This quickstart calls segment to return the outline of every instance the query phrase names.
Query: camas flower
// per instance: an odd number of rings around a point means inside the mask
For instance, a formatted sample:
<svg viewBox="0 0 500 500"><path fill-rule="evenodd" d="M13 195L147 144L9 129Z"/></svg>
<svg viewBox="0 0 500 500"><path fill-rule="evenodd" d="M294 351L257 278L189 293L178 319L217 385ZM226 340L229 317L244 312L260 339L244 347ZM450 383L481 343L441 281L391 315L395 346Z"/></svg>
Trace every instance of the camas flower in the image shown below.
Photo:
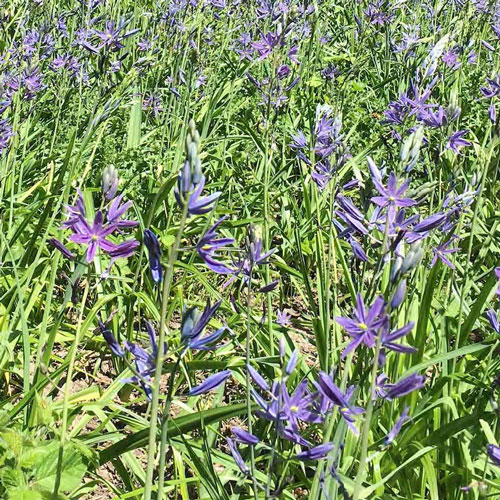
<svg viewBox="0 0 500 500"><path fill-rule="evenodd" d="M489 444L487 447L487 454L491 461L496 465L500 467L500 447L498 446L493 444Z"/></svg>
<svg viewBox="0 0 500 500"><path fill-rule="evenodd" d="M227 378L231 375L231 370L224 370L224 371L214 374L210 376L203 382L189 391L189 396L197 396L205 393L215 389L225 382Z"/></svg>
<svg viewBox="0 0 500 500"><path fill-rule="evenodd" d="M489 309L486 313L486 315L491 326L496 333L500 333L500 325L497 314L493 309Z"/></svg>
<svg viewBox="0 0 500 500"><path fill-rule="evenodd" d="M285 310L277 310L276 315L277 316L276 323L281 326L284 327L289 327L291 324L291 317L287 311Z"/></svg>
<svg viewBox="0 0 500 500"><path fill-rule="evenodd" d="M450 149L456 153L456 154L460 154L460 148L469 146L472 144L463 137L468 133L468 130L462 130L453 133L448 139L446 148Z"/></svg>
<svg viewBox="0 0 500 500"><path fill-rule="evenodd" d="M66 207L68 218L61 226L69 229L74 233L68 238L75 243L87 245L86 259L89 263L93 261L99 247L111 257L111 265L117 258L125 258L131 256L139 244L135 239L128 240L124 242L117 244L109 240L109 236L123 228L134 227L138 222L129 220L121 220L126 211L131 205L131 201L121 205L122 196L121 195L112 201L107 212L106 223L104 220L103 212L100 210L96 212L93 222L89 223L86 218L86 211L85 204L82 193L78 190L77 197L75 205L71 205ZM58 249L65 255L61 243Z"/></svg>
<svg viewBox="0 0 500 500"><path fill-rule="evenodd" d="M111 330L99 319L98 321L99 329L101 333L106 341L110 349L116 356L123 357L125 354L125 352L119 343Z"/></svg>
<svg viewBox="0 0 500 500"><path fill-rule="evenodd" d="M250 471L244 460L238 450L236 445L233 440L228 437L226 440L227 444L235 462L238 467L243 474L248 475Z"/></svg>
<svg viewBox="0 0 500 500"><path fill-rule="evenodd" d="M318 460L326 457L329 453L334 447L334 443L328 443L326 444L322 444L309 449L298 454L296 456L297 459L302 461L309 460Z"/></svg>
<svg viewBox="0 0 500 500"><path fill-rule="evenodd" d="M453 239L449 239L448 241L437 246L432 248L433 254L433 258L431 262L431 268L435 265L438 259L440 260L447 266L451 269L455 268L454 264L447 258L447 255L457 252L460 248L449 248L453 241Z"/></svg>
<svg viewBox="0 0 500 500"><path fill-rule="evenodd" d="M341 415L350 429L357 435L358 431L354 423L355 421L355 416L364 413L364 409L350 404L350 398L351 400L355 387L351 386L344 395L326 372L320 372L318 376L318 382L315 384L322 395L332 404L339 407Z"/></svg>
<svg viewBox="0 0 500 500"><path fill-rule="evenodd" d="M129 351L134 357L134 361L137 374L129 378L123 379L122 382L127 383L137 383L141 386L150 401L152 398L152 378L155 374L156 364L156 358L158 354L158 348L156 340L156 336L152 325L148 322L146 322L146 327L148 332L151 349L151 353L149 353L144 349L138 345L128 341L125 341L125 349ZM163 349L163 356L167 353L167 345L164 344Z"/></svg>
<svg viewBox="0 0 500 500"><path fill-rule="evenodd" d="M200 315L196 308L189 308L183 315L181 327L181 341L187 348L198 350L209 350L217 348L221 346L211 344L219 338L225 330L224 326L208 336L202 337L202 333L210 320L221 304L221 301L216 302L212 307L209 299L203 311Z"/></svg>
<svg viewBox="0 0 500 500"><path fill-rule="evenodd" d="M196 247L197 252L203 260L209 269L218 274L233 274L237 272L237 268L230 267L222 262L215 259L216 252L223 247L234 243L234 238L217 238L216 228L228 217L224 216L219 219L205 234L199 241Z"/></svg>
<svg viewBox="0 0 500 500"><path fill-rule="evenodd" d="M239 427L232 427L231 430L235 437L236 441L242 444L247 444L253 446L259 443L259 438Z"/></svg>
<svg viewBox="0 0 500 500"><path fill-rule="evenodd" d="M103 221L103 215L101 211L98 211L91 226L84 218L80 219L78 223L73 226L73 230L77 231L68 238L75 243L88 245L86 259L89 263L93 261L95 257L98 248L100 248L106 252L112 251L115 247L114 243L113 243L106 238L115 231L116 226L112 225L105 225Z"/></svg>
<svg viewBox="0 0 500 500"><path fill-rule="evenodd" d="M384 439L384 443L387 445L391 444L400 432L403 425L405 421L409 420L410 417L408 416L409 410L409 406L406 406L400 416L397 420L395 424Z"/></svg>
<svg viewBox="0 0 500 500"><path fill-rule="evenodd" d="M404 354L416 352L418 350L413 347L400 344L396 344L395 341L407 335L412 330L414 326L414 322L410 322L401 328L395 330L391 332L389 332L387 321L384 325L382 335L382 341L380 355L380 360L379 362L382 366L385 362L385 350L391 350L398 353L404 353Z"/></svg>
<svg viewBox="0 0 500 500"><path fill-rule="evenodd" d="M362 296L358 293L356 297L356 305L353 318L341 317L334 318L353 338L342 354L342 358L358 347L362 343L371 348L375 347L376 338L380 329L387 320L387 316L384 311L385 305L383 297L378 297L369 309L366 308Z"/></svg>
<svg viewBox="0 0 500 500"><path fill-rule="evenodd" d="M416 201L410 198L403 197L409 185L409 180L404 181L399 187L395 175L392 171L389 175L387 188L377 179L373 177L372 179L375 186L380 195L371 198L371 201L382 207L388 207L392 212L397 207L408 207L416 204Z"/></svg>
<svg viewBox="0 0 500 500"><path fill-rule="evenodd" d="M376 395L381 397L390 401L395 398L402 397L410 393L423 387L425 383L425 377L416 373L411 375L400 380L396 384L386 383L388 377L384 374L382 374L377 378Z"/></svg>
<svg viewBox="0 0 500 500"><path fill-rule="evenodd" d="M152 278L155 283L161 283L163 274L163 269L161 263L161 250L160 245L158 239L152 230L146 229L143 234L143 238L145 246L148 250L149 256L149 262L150 270Z"/></svg>
<svg viewBox="0 0 500 500"><path fill-rule="evenodd" d="M184 199L188 196L188 213L192 215L200 215L205 214L213 210L215 201L219 198L222 192L216 192L208 196L201 196L205 183L205 176L202 175L200 181L197 185L191 184L186 191L182 190L180 186L182 183L181 174L179 174L180 178L178 185L174 190L174 194L179 205L182 209L184 206ZM183 195L181 198L181 191Z"/></svg>

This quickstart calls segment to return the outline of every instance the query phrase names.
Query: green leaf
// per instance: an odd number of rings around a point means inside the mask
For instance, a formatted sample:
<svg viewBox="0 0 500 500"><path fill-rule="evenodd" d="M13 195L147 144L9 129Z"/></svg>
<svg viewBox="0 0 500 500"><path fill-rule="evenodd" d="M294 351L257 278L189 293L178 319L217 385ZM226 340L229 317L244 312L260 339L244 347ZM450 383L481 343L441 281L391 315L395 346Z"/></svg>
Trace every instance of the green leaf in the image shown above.
<svg viewBox="0 0 500 500"><path fill-rule="evenodd" d="M404 373L401 377L401 379L413 373L418 372L427 368L430 366L440 364L445 361L470 354L489 347L488 345L482 344L472 344L450 352L430 358L430 359L422 362L413 366Z"/></svg>
<svg viewBox="0 0 500 500"><path fill-rule="evenodd" d="M247 409L246 403L241 403L203 411L179 417L173 420L168 430L168 439L178 436L198 428L202 422L207 425L217 422L223 419L230 418L245 413ZM127 452L147 446L149 433L149 426L129 436L101 451L98 464L102 465L111 460ZM158 440L161 435L158 433Z"/></svg>
<svg viewBox="0 0 500 500"><path fill-rule="evenodd" d="M87 461L81 452L71 443L67 443L64 447L61 469L58 472L59 454L60 443L56 441L52 441L43 447L45 452L34 465L33 469L35 480L33 486L38 489L52 491L56 482L57 475L60 473L60 480L59 489L62 491L71 491L77 488L80 484L87 469Z"/></svg>

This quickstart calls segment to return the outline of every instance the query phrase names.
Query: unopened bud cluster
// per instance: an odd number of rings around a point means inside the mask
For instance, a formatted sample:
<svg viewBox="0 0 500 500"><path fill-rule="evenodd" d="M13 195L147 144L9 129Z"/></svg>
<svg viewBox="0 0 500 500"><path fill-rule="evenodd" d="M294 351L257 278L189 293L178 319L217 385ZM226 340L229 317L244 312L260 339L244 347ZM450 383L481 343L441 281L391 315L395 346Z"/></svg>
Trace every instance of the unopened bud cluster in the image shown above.
<svg viewBox="0 0 500 500"><path fill-rule="evenodd" d="M407 137L402 146L400 156L402 162L407 164L406 170L408 171L412 169L415 165L418 159L423 141L424 137L424 130L422 126L419 126L412 134Z"/></svg>
<svg viewBox="0 0 500 500"><path fill-rule="evenodd" d="M188 130L185 141L186 160L183 168L181 172L180 187L180 191L184 197L191 191L192 187L198 185L201 181L203 176L201 168L201 161L198 155L201 140L200 135L196 128L195 122L191 119L188 126Z"/></svg>

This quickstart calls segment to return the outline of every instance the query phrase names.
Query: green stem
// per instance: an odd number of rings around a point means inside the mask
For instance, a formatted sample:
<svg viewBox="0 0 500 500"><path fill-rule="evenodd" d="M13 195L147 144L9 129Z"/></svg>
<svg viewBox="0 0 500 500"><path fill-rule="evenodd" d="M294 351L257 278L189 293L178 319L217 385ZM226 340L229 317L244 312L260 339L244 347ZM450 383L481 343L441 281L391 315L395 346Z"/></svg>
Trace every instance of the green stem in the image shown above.
<svg viewBox="0 0 500 500"><path fill-rule="evenodd" d="M85 306L90 288L90 266L88 267L87 279L82 298L75 337L71 349L68 370L64 389L60 444L58 458L57 470L53 493L53 498L58 498L58 493L61 479L63 455L66 438L68 423L68 416L70 389L73 374L77 351L80 340L81 330Z"/></svg>
<svg viewBox="0 0 500 500"><path fill-rule="evenodd" d="M181 237L185 226L188 214L188 206L189 200L185 199L184 206L179 227L173 246L170 252L165 278L163 286L158 344L155 368L155 379L153 389L151 408L150 427L148 445L148 455L144 494L144 500L151 500L153 484L153 478L158 420L158 415L160 384L161 373L163 358L163 352L162 347L165 341L165 327L167 312L167 307L173 275L174 265L176 259L180 244Z"/></svg>
<svg viewBox="0 0 500 500"><path fill-rule="evenodd" d="M168 427L171 403L172 403L172 397L175 380L180 363L186 350L180 353L172 372L170 376L169 385L167 393L167 398L162 417L161 439L159 457L159 469L158 467L159 474L158 485L157 500L162 500L165 477L164 470L165 472L166 447L168 432Z"/></svg>
<svg viewBox="0 0 500 500"><path fill-rule="evenodd" d="M378 334L372 370L372 377L367 408L365 422L364 420L362 431L362 440L359 466L353 493L353 500L359 500L362 486L366 473L366 462L368 446L368 442L372 415L373 413L373 395L375 392L378 367L382 336Z"/></svg>
<svg viewBox="0 0 500 500"><path fill-rule="evenodd" d="M247 420L248 432L252 435L252 414L251 391L251 386L250 373L248 369L250 361L250 352L251 344L250 339L251 335L250 324L251 304L252 296L252 284L253 264L251 263L250 265L248 287L247 306L247 320L245 353L246 363L246 392L247 414ZM255 456L254 449L251 445L250 450L250 461L251 459L250 468L252 481L253 493L256 500L257 500L257 486L255 476Z"/></svg>

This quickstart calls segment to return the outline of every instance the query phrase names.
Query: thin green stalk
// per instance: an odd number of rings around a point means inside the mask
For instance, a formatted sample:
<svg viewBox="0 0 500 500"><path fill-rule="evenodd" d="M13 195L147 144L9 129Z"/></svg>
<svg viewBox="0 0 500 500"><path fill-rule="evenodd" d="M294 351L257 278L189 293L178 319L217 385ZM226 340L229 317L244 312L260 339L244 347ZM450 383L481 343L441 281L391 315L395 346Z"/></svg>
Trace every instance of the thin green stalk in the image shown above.
<svg viewBox="0 0 500 500"><path fill-rule="evenodd" d="M151 408L150 427L148 445L148 456L144 494L144 500L150 500L153 486L153 479L156 444L160 385L161 371L163 360L163 354L162 347L165 341L165 327L167 312L167 307L173 275L174 264L176 259L180 244L181 237L185 226L188 214L188 204L189 200L184 200L184 206L178 231L170 253L163 287L161 309L159 334L158 339L158 346L155 367L155 379L153 389Z"/></svg>
<svg viewBox="0 0 500 500"><path fill-rule="evenodd" d="M64 390L63 403L60 443L58 458L57 470L53 493L53 498L58 498L58 494L61 478L64 447L66 439L69 401L70 387L73 375L77 351L80 340L81 330L85 307L90 287L91 268L89 266L88 270L86 283L82 297L75 338L71 347L69 363Z"/></svg>
<svg viewBox="0 0 500 500"><path fill-rule="evenodd" d="M246 392L247 414L247 420L248 432L252 435L252 414L251 391L251 386L250 373L248 369L250 361L250 354L251 344L250 339L251 335L250 322L251 309L252 289L252 285L253 263L250 263L248 286L247 307L247 317L246 340L245 348L246 370ZM257 486L255 476L255 454L252 445L250 448L250 468L252 481L253 493L256 500L257 500Z"/></svg>
<svg viewBox="0 0 500 500"><path fill-rule="evenodd" d="M375 393L377 374L379 362L379 357L381 346L382 336L378 334L371 376L372 377L365 420L363 424L362 433L362 438L360 458L358 472L355 480L355 484L353 494L353 500L359 500L363 482L366 474L366 462L368 446L368 442L372 415L373 413L373 394Z"/></svg>
<svg viewBox="0 0 500 500"><path fill-rule="evenodd" d="M165 477L164 470L165 472L166 445L168 432L168 427L170 410L172 399L174 384L178 369L181 361L186 351L184 349L179 355L170 377L166 400L162 416L161 438L159 456L159 467L158 469L159 473L157 497L157 500L162 500Z"/></svg>

